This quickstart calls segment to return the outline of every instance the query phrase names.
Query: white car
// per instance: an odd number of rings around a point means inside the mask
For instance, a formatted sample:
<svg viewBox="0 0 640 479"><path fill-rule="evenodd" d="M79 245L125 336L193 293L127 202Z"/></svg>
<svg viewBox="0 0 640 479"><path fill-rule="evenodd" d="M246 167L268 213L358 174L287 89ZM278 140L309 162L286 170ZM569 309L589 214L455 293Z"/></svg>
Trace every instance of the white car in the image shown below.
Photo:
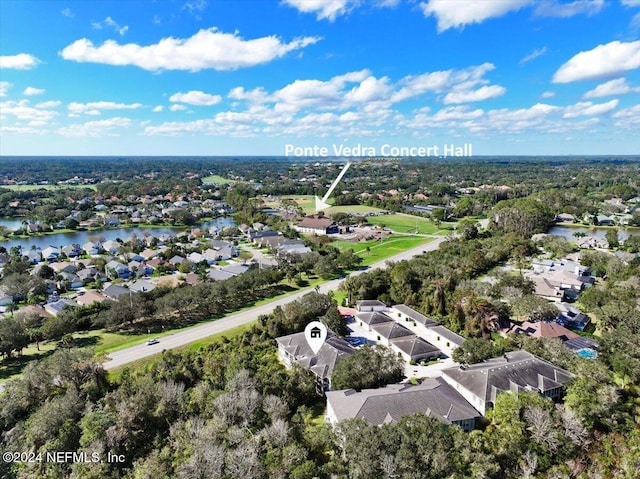
<svg viewBox="0 0 640 479"><path fill-rule="evenodd" d="M159 343L159 340L156 338L155 338L148 340L147 343L148 346L154 345Z"/></svg>

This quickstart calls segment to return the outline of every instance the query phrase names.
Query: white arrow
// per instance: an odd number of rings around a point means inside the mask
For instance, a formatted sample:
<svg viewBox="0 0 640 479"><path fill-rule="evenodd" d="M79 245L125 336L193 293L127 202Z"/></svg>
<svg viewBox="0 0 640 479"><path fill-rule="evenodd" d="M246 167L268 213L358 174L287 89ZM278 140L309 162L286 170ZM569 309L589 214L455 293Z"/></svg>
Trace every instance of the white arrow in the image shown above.
<svg viewBox="0 0 640 479"><path fill-rule="evenodd" d="M330 186L328 190L321 200L317 195L315 198L315 206L316 212L323 210L332 206L326 202L332 193L335 188L342 178L350 166L352 162L347 162L337 177Z"/></svg>

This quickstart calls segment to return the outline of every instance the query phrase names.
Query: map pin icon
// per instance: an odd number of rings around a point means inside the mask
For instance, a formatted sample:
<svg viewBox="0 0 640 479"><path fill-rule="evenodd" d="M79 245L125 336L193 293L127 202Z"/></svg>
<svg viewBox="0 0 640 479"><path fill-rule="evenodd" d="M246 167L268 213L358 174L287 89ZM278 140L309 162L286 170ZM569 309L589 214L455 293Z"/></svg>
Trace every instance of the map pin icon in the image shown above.
<svg viewBox="0 0 640 479"><path fill-rule="evenodd" d="M308 324L305 329L305 338L307 342L315 355L319 352L327 337L327 328L322 322L318 321L313 321Z"/></svg>

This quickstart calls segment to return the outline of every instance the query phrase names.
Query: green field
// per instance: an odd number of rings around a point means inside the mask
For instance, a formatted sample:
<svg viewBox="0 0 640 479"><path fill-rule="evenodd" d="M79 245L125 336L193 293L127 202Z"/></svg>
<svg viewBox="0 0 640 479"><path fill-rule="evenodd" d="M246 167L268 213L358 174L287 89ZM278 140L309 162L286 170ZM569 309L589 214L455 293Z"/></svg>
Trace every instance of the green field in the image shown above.
<svg viewBox="0 0 640 479"><path fill-rule="evenodd" d="M235 180L228 179L218 175L208 175L210 176L203 177L202 180L203 183L214 183L220 185L224 185L231 184L235 183Z"/></svg>
<svg viewBox="0 0 640 479"><path fill-rule="evenodd" d="M14 191L29 191L41 189L48 190L80 189L83 188L91 189L95 191L97 186L93 185L50 185L28 184L23 185L0 185L0 188L8 189Z"/></svg>
<svg viewBox="0 0 640 479"><path fill-rule="evenodd" d="M435 223L427 219L419 217L400 214L391 214L372 217L367 217L368 223L387 227L393 231L402 233L423 234L434 234L441 230L449 228L453 229L454 223L443 223L439 229Z"/></svg>
<svg viewBox="0 0 640 479"><path fill-rule="evenodd" d="M383 211L382 209L363 205L342 205L340 206L332 206L324 211L325 215L329 216L334 213L342 212L351 214L358 213L374 213ZM289 195L281 198L284 199L293 199L302 209L304 213L308 215L315 213L315 197L312 195ZM265 206L272 208L279 207L280 203L277 201L271 201L269 202L265 202ZM329 198L328 203L333 203L333 198Z"/></svg>
<svg viewBox="0 0 640 479"><path fill-rule="evenodd" d="M383 240L372 240L361 242L337 241L330 244L336 247L342 251L350 249L363 258L362 266L367 266L407 250L432 241L433 239L420 236L392 236Z"/></svg>
<svg viewBox="0 0 640 479"><path fill-rule="evenodd" d="M340 206L333 206L325 210L325 214L330 215L334 213L340 212L352 214L373 213L377 213L385 210L379 208L362 205L342 205Z"/></svg>

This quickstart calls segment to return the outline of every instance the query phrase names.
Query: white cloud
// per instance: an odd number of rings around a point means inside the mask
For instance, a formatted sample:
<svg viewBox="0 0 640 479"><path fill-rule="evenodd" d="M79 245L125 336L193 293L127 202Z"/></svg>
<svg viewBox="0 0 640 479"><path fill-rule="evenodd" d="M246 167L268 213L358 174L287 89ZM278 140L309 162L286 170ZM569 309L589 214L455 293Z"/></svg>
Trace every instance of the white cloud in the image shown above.
<svg viewBox="0 0 640 479"><path fill-rule="evenodd" d="M617 74L640 67L640 40L632 42L613 41L607 44L600 45L591 50L578 53L562 66L553 76L553 83L566 83L589 79L594 79Z"/></svg>
<svg viewBox="0 0 640 479"><path fill-rule="evenodd" d="M219 95L213 95L205 93L201 91L190 91L186 93L176 93L172 95L169 99L169 101L174 102L184 103L192 105L201 106L211 106L219 103L223 98Z"/></svg>
<svg viewBox="0 0 640 479"><path fill-rule="evenodd" d="M80 39L64 48L59 54L65 59L80 62L88 62L122 66L133 65L150 71L165 70L186 70L196 72L204 69L229 70L266 63L319 41L320 37L308 37L298 38L288 43L283 43L276 35L249 40L245 40L236 33L230 34L221 32L214 28L201 30L188 39L164 38L155 44L144 46L133 43L121 45L110 39L98 47L86 38Z"/></svg>
<svg viewBox="0 0 640 479"><path fill-rule="evenodd" d="M640 92L640 88L632 87L626 83L625 78L619 78L599 85L584 94L582 98L597 98L615 95L622 95L634 92Z"/></svg>
<svg viewBox="0 0 640 479"><path fill-rule="evenodd" d="M640 6L640 0L621 0L621 3L626 6L631 7L633 7Z"/></svg>
<svg viewBox="0 0 640 479"><path fill-rule="evenodd" d="M28 121L35 121L41 123L48 122L59 114L51 110L31 107L28 100L24 99L25 100L15 101L0 102L0 110L3 116L12 116L19 120Z"/></svg>
<svg viewBox="0 0 640 479"><path fill-rule="evenodd" d="M44 93L45 91L44 89L40 89L32 87L27 87L23 92L24 95L29 96L39 95Z"/></svg>
<svg viewBox="0 0 640 479"><path fill-rule="evenodd" d="M44 109L55 108L61 105L62 102L58 100L52 101L54 100L50 101L47 101L36 104L35 107L38 108Z"/></svg>
<svg viewBox="0 0 640 479"><path fill-rule="evenodd" d="M180 104L174 104L169 107L170 111L174 111L172 112L179 111L183 111L187 109L188 108L184 105Z"/></svg>
<svg viewBox="0 0 640 479"><path fill-rule="evenodd" d="M128 31L129 27L127 26L123 26L119 25L116 21L111 18L113 17L107 16L103 22L92 22L91 24L92 28L97 30L101 30L105 27L110 27L117 33L122 37Z"/></svg>
<svg viewBox="0 0 640 479"><path fill-rule="evenodd" d="M430 0L419 4L425 17L435 16L438 24L438 31L441 32L451 28L458 28L463 27L468 24L481 23L490 18L501 17L509 12L518 10L531 3L533 0L459 0L455 1L447 0Z"/></svg>
<svg viewBox="0 0 640 479"><path fill-rule="evenodd" d="M471 110L468 106L457 106L453 107L447 107L440 110L432 117L433 120L439 122L443 121L458 120L462 120L473 119L478 118L484 115L484 111L480 109Z"/></svg>
<svg viewBox="0 0 640 479"><path fill-rule="evenodd" d="M548 50L546 46L540 49L535 49L529 54L522 58L519 63L522 64L526 63L545 54Z"/></svg>
<svg viewBox="0 0 640 479"><path fill-rule="evenodd" d="M628 108L622 109L611 115L618 120L613 125L626 129L632 129L637 132L638 128L640 128L640 104L636 105Z"/></svg>
<svg viewBox="0 0 640 479"><path fill-rule="evenodd" d="M580 102L570 106L566 107L562 118L574 118L580 116L586 116L601 115L609 112L614 109L618 105L619 101L615 99L605 103L595 104L591 102Z"/></svg>
<svg viewBox="0 0 640 479"><path fill-rule="evenodd" d="M64 8L61 12L62 15L69 18L73 18L74 16L74 15L70 8Z"/></svg>
<svg viewBox="0 0 640 479"><path fill-rule="evenodd" d="M105 101L99 101L97 102L82 103L74 102L69 103L67 107L70 113L74 115L84 114L91 115L99 115L101 110L131 109L137 109L143 106L139 103L128 104Z"/></svg>
<svg viewBox="0 0 640 479"><path fill-rule="evenodd" d="M6 81L0 81L0 97L4 97L5 96L12 85L10 82Z"/></svg>
<svg viewBox="0 0 640 479"><path fill-rule="evenodd" d="M600 12L605 5L604 0L578 0L568 3L561 3L556 0L551 1L547 0L547 1L540 2L536 5L535 14L539 16L548 17L570 18L576 15L583 14L590 16L594 15Z"/></svg>
<svg viewBox="0 0 640 479"><path fill-rule="evenodd" d="M0 69L9 69L26 70L34 68L40 62L34 55L23 53L19 53L21 54L6 56L0 56Z"/></svg>
<svg viewBox="0 0 640 479"><path fill-rule="evenodd" d="M154 107L152 111L155 112L162 112L164 108L162 105L156 105L158 106Z"/></svg>
<svg viewBox="0 0 640 479"><path fill-rule="evenodd" d="M454 91L447 94L444 99L444 103L447 104L474 102L481 101L501 96L505 94L507 90L503 87L498 85L492 85L488 86L484 86L476 90L462 91Z"/></svg>
<svg viewBox="0 0 640 479"><path fill-rule="evenodd" d="M227 96L232 99L237 100L242 100L247 101L251 103L258 104L263 103L269 100L269 96L265 90L261 87L258 87L252 90L247 91L242 87L236 87L229 91Z"/></svg>
<svg viewBox="0 0 640 479"><path fill-rule="evenodd" d="M303 13L315 13L318 20L327 19L332 22L339 16L347 14L354 8L360 4L360 0L283 0L283 3L292 7Z"/></svg>
<svg viewBox="0 0 640 479"><path fill-rule="evenodd" d="M556 93L552 91L544 91L540 96L540 98L545 99L552 98L556 96Z"/></svg>
<svg viewBox="0 0 640 479"><path fill-rule="evenodd" d="M122 128L126 128L130 126L132 122L129 118L116 117L110 119L91 121L79 124L74 124L64 127L59 128L57 131L60 135L70 137L87 137L110 136L119 136L119 133L113 131Z"/></svg>
<svg viewBox="0 0 640 479"><path fill-rule="evenodd" d="M450 90L454 90L458 93L469 92L477 85L483 85L489 83L483 76L496 67L490 63L483 64L458 70L449 70L425 73L417 76L408 76L402 79L399 83L401 87L392 97L392 101L395 102L418 96L427 92L442 93L446 92Z"/></svg>

